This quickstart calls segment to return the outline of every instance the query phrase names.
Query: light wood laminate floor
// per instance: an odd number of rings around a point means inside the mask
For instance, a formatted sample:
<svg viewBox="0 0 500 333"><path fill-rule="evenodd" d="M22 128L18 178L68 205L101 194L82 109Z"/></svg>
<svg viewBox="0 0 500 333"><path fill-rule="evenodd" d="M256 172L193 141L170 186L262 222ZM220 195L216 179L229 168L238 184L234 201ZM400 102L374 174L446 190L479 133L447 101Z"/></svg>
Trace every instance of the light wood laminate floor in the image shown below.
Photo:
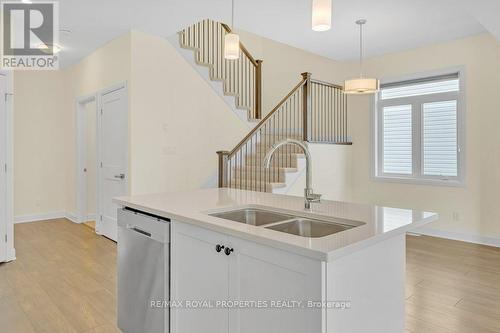
<svg viewBox="0 0 500 333"><path fill-rule="evenodd" d="M19 224L15 226L17 261L0 265L0 333L44 332L49 333L114 333L119 331L116 327L116 244L106 238L95 235L91 228L64 220L53 220L42 222ZM419 237L407 236L407 333L479 333L500 332L500 249L424 236Z"/></svg>

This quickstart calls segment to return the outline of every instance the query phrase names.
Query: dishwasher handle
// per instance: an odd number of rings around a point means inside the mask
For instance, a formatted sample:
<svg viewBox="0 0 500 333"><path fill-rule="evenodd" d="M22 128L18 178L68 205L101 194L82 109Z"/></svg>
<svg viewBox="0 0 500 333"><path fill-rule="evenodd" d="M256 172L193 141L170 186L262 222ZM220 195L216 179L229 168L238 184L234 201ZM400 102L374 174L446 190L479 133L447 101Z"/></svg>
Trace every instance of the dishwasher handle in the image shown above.
<svg viewBox="0 0 500 333"><path fill-rule="evenodd" d="M133 231L137 233L141 234L150 238L152 237L152 233L138 227L133 225L127 225L126 228L131 231Z"/></svg>

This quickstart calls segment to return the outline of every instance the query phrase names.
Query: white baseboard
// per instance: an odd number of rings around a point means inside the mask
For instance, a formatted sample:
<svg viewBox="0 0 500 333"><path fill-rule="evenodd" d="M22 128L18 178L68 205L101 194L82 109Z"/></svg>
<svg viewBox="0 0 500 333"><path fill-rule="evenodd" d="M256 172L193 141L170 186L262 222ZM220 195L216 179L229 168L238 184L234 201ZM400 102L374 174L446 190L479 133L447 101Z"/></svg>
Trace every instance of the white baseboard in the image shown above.
<svg viewBox="0 0 500 333"><path fill-rule="evenodd" d="M64 217L72 222L77 223L78 223L77 219L76 214L68 212L66 212Z"/></svg>
<svg viewBox="0 0 500 333"><path fill-rule="evenodd" d="M500 247L500 238L485 236L474 234L470 234L454 232L447 231L429 228L423 227L425 228L420 228L414 231L414 233L424 235L442 238L460 241L491 246L496 247Z"/></svg>
<svg viewBox="0 0 500 333"><path fill-rule="evenodd" d="M57 219L64 218L66 217L66 213L62 211L60 212L52 212L39 214L27 215L15 216L14 219L14 223L23 223L40 221L45 220Z"/></svg>
<svg viewBox="0 0 500 333"><path fill-rule="evenodd" d="M41 221L48 220L65 218L75 223L77 223L76 214L68 212L64 212L60 211L62 212L52 212L39 214L25 215L15 216L14 218L14 222L15 224L20 223L25 223Z"/></svg>

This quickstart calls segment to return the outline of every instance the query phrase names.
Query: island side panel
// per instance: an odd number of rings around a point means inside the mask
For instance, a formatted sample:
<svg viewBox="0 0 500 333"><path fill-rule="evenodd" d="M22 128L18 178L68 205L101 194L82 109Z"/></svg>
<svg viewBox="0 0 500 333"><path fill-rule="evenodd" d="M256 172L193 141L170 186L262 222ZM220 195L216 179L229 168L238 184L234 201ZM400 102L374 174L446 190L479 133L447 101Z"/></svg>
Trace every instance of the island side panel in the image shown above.
<svg viewBox="0 0 500 333"><path fill-rule="evenodd" d="M357 333L361 332L380 333L400 333L405 331L405 265L406 259L405 254L406 244L405 235L402 234L376 244L349 255L327 263L326 274L327 301L346 301L350 303L350 307L346 309L327 309L327 333Z"/></svg>

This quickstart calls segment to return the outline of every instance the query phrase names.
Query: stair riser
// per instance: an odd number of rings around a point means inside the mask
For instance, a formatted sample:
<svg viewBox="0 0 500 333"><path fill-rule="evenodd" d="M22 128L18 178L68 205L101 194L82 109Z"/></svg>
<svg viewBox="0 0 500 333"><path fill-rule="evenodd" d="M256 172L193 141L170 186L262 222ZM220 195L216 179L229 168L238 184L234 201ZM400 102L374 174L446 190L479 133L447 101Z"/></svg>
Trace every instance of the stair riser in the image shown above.
<svg viewBox="0 0 500 333"><path fill-rule="evenodd" d="M255 191L272 193L272 187L270 184L259 186L255 186L247 184L241 184L241 186L238 182L237 186L233 185L236 183L232 183L231 189L232 188L236 188L244 190Z"/></svg>
<svg viewBox="0 0 500 333"><path fill-rule="evenodd" d="M241 175L239 174L235 174L233 178L234 179L240 181L246 181L251 179L253 180L262 181L267 180L265 181L280 182L285 182L286 178L284 174L285 173L279 174L280 173L272 175L259 174L248 174L242 173Z"/></svg>
<svg viewBox="0 0 500 333"><path fill-rule="evenodd" d="M273 158L271 162L271 167L294 168L298 167L297 166L297 160L296 155L290 154L292 155L285 155L279 156L277 155L273 156ZM263 158L252 156L246 158L245 164L246 166L250 166L263 167L264 162Z"/></svg>

